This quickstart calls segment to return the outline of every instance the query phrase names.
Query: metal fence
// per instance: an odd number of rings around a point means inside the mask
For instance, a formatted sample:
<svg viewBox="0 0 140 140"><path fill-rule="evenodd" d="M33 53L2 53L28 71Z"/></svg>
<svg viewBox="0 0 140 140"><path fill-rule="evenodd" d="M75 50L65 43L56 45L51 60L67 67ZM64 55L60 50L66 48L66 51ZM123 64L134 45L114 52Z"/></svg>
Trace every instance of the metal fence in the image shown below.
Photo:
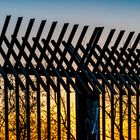
<svg viewBox="0 0 140 140"><path fill-rule="evenodd" d="M70 29L68 29L69 25L68 22L64 24L59 35L57 28L57 22L53 22L47 32L48 32L46 36L42 35L46 25L46 20L42 20L38 28L36 35L32 36L31 32L37 28L33 29L35 19L30 19L26 31L24 28L25 35L20 33L21 38L19 38L19 33L21 26L24 26L22 17L18 17L12 36L10 30L8 30L11 16L7 16L3 25L0 38L0 56L1 60L0 71L1 90L0 99L1 103L0 110L1 114L0 129L0 139L29 139L59 139L95 140L98 139L121 139L119 140L128 139L140 139L140 107L139 103L140 89L140 45L139 47L140 34L134 36L134 32L130 32L127 37L123 38L126 31L121 30L112 44L112 40L116 31L112 28L108 35L106 34L104 43L103 41L101 46L99 42L103 31L103 27L96 27L89 38L85 45L83 42L89 27L85 25L77 37L76 33L79 25L75 25ZM54 34L58 34L56 39L51 38ZM124 43L120 45L122 38ZM69 33L66 39L65 37L64 36Z"/></svg>

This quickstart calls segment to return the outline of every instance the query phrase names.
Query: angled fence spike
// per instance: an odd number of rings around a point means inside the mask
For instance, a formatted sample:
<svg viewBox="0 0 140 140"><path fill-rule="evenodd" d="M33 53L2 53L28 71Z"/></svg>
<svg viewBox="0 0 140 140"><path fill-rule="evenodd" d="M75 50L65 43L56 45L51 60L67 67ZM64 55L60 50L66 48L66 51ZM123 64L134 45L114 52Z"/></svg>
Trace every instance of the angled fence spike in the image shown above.
<svg viewBox="0 0 140 140"><path fill-rule="evenodd" d="M17 36L21 25L22 19L22 17L19 17L16 24L13 34L11 39L10 46L8 46L8 51L6 55L4 66L5 68L7 64L6 63L9 58L10 61L11 51L13 49L14 45L14 41Z"/></svg>

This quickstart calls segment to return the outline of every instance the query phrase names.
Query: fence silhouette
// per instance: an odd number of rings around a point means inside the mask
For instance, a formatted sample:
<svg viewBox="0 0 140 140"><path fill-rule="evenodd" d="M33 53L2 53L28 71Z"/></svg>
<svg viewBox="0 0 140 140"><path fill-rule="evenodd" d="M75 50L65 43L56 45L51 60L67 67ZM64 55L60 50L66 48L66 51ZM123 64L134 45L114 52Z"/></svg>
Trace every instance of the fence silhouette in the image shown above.
<svg viewBox="0 0 140 140"><path fill-rule="evenodd" d="M126 38L122 47L120 47L120 43L124 35L125 31L121 30L116 38L116 39L111 47L110 45L116 29L111 29L108 35L106 35L106 39L103 45L101 47L98 43L103 31L103 27L97 27L95 28L86 45L82 45L89 26L84 26L79 36L75 38L75 35L79 25L75 24L71 30L68 30L69 23L64 24L56 41L51 38L57 29L57 22L53 22L48 32L47 38L41 36L46 24L46 20L42 20L38 29L36 36L32 36L31 32L34 25L35 19L30 19L26 31L21 40L18 37L18 32L20 31L20 27L22 23L22 17L19 17L15 25L13 33L9 39L6 35L11 16L7 16L3 25L0 38L0 54L1 60L0 71L1 77L4 82L4 108L5 138L6 140L10 139L9 134L9 91L15 89L16 105L16 139L20 140L20 102L19 98L20 94L20 90L24 91L26 96L26 124L25 128L26 132L26 139L30 139L31 124L30 123L30 90L36 91L37 95L37 135L38 133L37 139L41 139L41 112L40 85L46 93L47 99L47 140L51 139L51 131L50 96L51 92L50 89L51 87L56 94L57 106L57 139L61 140L61 92L60 87L62 87L66 93L67 130L66 128L67 139L71 139L71 124L70 93L72 88L75 92L76 100L76 139L79 140L101 139L106 140L106 123L105 111L106 89L109 90L111 97L111 112L110 116L111 124L111 134L110 138L115 140L115 117L114 98L119 95L119 131L119 138L120 140L124 139L123 134L123 118L122 114L123 108L123 96L127 95L128 99L128 139L132 139L132 128L131 123L132 119L131 115L132 111L131 98L135 96L136 100L135 108L136 116L136 139L139 140L140 124L140 107L139 103L140 89L140 45L139 47L140 33L134 39L134 32L130 32ZM90 125L89 121L93 121L97 131L92 133L93 130ZM14 85L9 78L9 74L13 76L15 80ZM65 32L69 32L68 40L64 40ZM94 109L92 116L87 116L90 111ZM99 103L103 104L101 109L99 112ZM25 81L21 80L21 76L25 76ZM31 77L31 76L35 76L35 83ZM32 38L32 43L29 41L30 35ZM75 45L71 42L75 39L76 41ZM99 119L101 115L101 122Z"/></svg>

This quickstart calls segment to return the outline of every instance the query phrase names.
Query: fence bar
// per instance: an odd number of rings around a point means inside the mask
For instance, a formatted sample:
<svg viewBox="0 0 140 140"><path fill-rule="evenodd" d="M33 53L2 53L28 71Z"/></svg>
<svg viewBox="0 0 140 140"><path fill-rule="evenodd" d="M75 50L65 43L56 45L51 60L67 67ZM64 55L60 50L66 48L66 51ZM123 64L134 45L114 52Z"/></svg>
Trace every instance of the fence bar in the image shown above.
<svg viewBox="0 0 140 140"><path fill-rule="evenodd" d="M8 140L9 138L9 132L8 119L8 86L6 80L4 80L4 94L5 108L5 140Z"/></svg>
<svg viewBox="0 0 140 140"><path fill-rule="evenodd" d="M50 60L48 56L43 52L42 51L43 55L44 53L45 59L46 60L48 64L47 71L49 66L54 72L55 76L57 76L59 79L65 90L69 90L65 82L60 74L58 69L56 69L54 65L51 63L50 64ZM56 60L57 57L55 56L54 55L57 53L57 47L59 46L55 46L55 54L54 53L54 52L50 55L52 55L51 59L52 61ZM41 52L42 49L40 44L38 44L38 48ZM52 49L49 49L49 53L50 51ZM47 46L48 48L50 47L48 46ZM57 65L59 65L58 63ZM52 58L53 57L53 60ZM57 63L57 62L56 61L56 63ZM60 67L61 67L61 66L60 65Z"/></svg>
<svg viewBox="0 0 140 140"><path fill-rule="evenodd" d="M100 138L101 132L101 126L100 128L101 124L100 120L101 118L100 119L101 114L100 116L101 112L100 110L102 109L100 109L101 105L100 104L101 100L100 96L101 97L100 93L98 98L99 102L99 107L98 116L99 120L98 121L98 140L101 140L101 136ZM104 91L103 95L105 93Z"/></svg>
<svg viewBox="0 0 140 140"><path fill-rule="evenodd" d="M136 140L139 140L140 138L140 132L139 134L140 130L140 97L139 93L136 93ZM140 88L140 84L138 83L137 84Z"/></svg>
<svg viewBox="0 0 140 140"><path fill-rule="evenodd" d="M57 47L59 47L62 41L68 27L68 23L66 23L64 24L58 39L57 42L57 44L52 54L51 53L51 57L49 61L51 63L53 63L55 56L56 58L57 51ZM49 67L50 69L50 66Z"/></svg>
<svg viewBox="0 0 140 140"><path fill-rule="evenodd" d="M15 68L17 63L17 66L21 67L20 68L20 69L25 76L26 78L27 76L27 79L29 82L33 90L35 90L35 87L32 81L29 76L29 75L25 69L22 63L20 63L22 62L18 60L20 60L17 56L14 50L11 48L11 50L10 50L12 55L16 61L16 64L15 64L14 68ZM5 36L4 40L6 45L9 47L11 46L11 42L10 44L8 40ZM19 50L22 51L23 54L23 50ZM19 47L22 48L22 47L23 46Z"/></svg>
<svg viewBox="0 0 140 140"><path fill-rule="evenodd" d="M50 62L50 61L47 55L43 52L41 53L44 54L45 59L47 62L49 66L54 72L55 75L59 78L61 83L66 91L69 90L66 84L62 78L62 77L59 72L58 69L56 69L54 65L51 63ZM64 70L63 66L59 65L59 61L57 57L55 56L53 56L53 62L54 60L57 64L57 67L62 68L60 69L64 72L64 76L66 73L66 77L69 79L70 79L71 83L72 82L71 85L73 85L76 87L75 84L73 84L73 82L69 76L67 73L68 72ZM60 50L57 45L53 40L52 43L54 45L55 49L55 53L57 53L58 49L60 52ZM47 49L48 50L50 54L54 55L54 54L50 46L48 44ZM42 45L38 44L38 49L41 50L41 46ZM51 58L52 60L52 57ZM67 76L68 75L68 78Z"/></svg>
<svg viewBox="0 0 140 140"><path fill-rule="evenodd" d="M128 140L131 140L131 96L129 92L128 93Z"/></svg>
<svg viewBox="0 0 140 140"><path fill-rule="evenodd" d="M51 128L51 121L50 108L50 92L51 94L50 87L50 83L48 78L47 80L47 139L50 140L51 138L51 130L50 132Z"/></svg>
<svg viewBox="0 0 140 140"><path fill-rule="evenodd" d="M62 57L60 59L60 64L61 66L64 58L65 56L66 58L66 55L68 48L72 41L74 37L76 30L77 32L78 25L76 23L73 27L69 37L65 46Z"/></svg>
<svg viewBox="0 0 140 140"><path fill-rule="evenodd" d="M140 33L139 33L136 38L134 43L133 44L131 48L131 50L128 55L126 59L123 64L123 65L120 70L122 71L124 69L128 66L128 63L131 59L131 57L137 47L138 44L140 40Z"/></svg>
<svg viewBox="0 0 140 140"><path fill-rule="evenodd" d="M114 52L115 53L120 42L122 38L125 31L124 30L120 31L120 32L115 42L113 48L112 46L112 50L110 54L109 55L107 63L106 61L106 66L108 66L114 56Z"/></svg>
<svg viewBox="0 0 140 140"><path fill-rule="evenodd" d="M123 113L122 115L123 109L123 97L121 92L120 91L119 98L120 96L119 101L119 112L120 126L120 140L124 140L123 135Z"/></svg>
<svg viewBox="0 0 140 140"><path fill-rule="evenodd" d="M46 22L46 20L42 20L42 21L39 28L35 38L35 41L32 47L32 53L30 53L27 63L26 68L30 67L29 66L29 64L32 60L34 52L36 48L36 44L39 40L41 36L43 30Z"/></svg>
<svg viewBox="0 0 140 140"><path fill-rule="evenodd" d="M54 32L55 28L57 24L57 22L53 22L50 29L47 37L46 40L42 39L42 43L44 41L45 46L44 44L45 47L43 47L42 52L47 52L46 51L46 48L48 47L46 47L49 43L51 39ZM43 53L41 53L40 57L39 58L39 62L42 62L43 57L44 57ZM38 67L38 66L37 65L37 67Z"/></svg>
<svg viewBox="0 0 140 140"><path fill-rule="evenodd" d="M27 130L27 140L30 140L30 97L29 93L30 95L29 86L29 82L26 77L26 88L25 92L26 102L26 112L27 126L26 124Z"/></svg>
<svg viewBox="0 0 140 140"><path fill-rule="evenodd" d="M93 32L88 43L86 48L84 48L85 50L83 54L83 57L81 58L80 65L83 65L85 60L86 60L86 59L91 48L94 41L95 40L98 33L101 29L102 28L96 27ZM79 66L78 69L77 71L79 71ZM82 48L83 48L83 47L82 46Z"/></svg>
<svg viewBox="0 0 140 140"><path fill-rule="evenodd" d="M75 57L74 55L75 59L74 57L75 61L76 64L78 64L76 65L80 67L80 69L82 72L84 76L88 78L88 80L91 84L96 90L99 94L100 93L96 86L95 87L95 83L92 82L95 81L98 81L96 80L95 79L95 78L92 73L92 79L93 79L95 80L92 81L88 73L87 74L87 70L85 68L79 66L79 65L80 61L81 58L77 52L75 52ZM74 51L74 47L71 45L70 44L70 48L68 52L71 54L69 55L73 55ZM88 93L92 92L92 90L88 87L87 91ZM69 68L71 68L71 66L68 61L67 66ZM72 69L74 69L73 67ZM84 83L83 85L85 85ZM99 83L98 84L99 86Z"/></svg>
<svg viewBox="0 0 140 140"><path fill-rule="evenodd" d="M70 133L71 135L70 130L71 122L70 117L71 113L70 115L70 90L66 91L67 93L67 140L70 140L70 135L71 137ZM68 79L67 80L67 85L70 89L70 85Z"/></svg>
<svg viewBox="0 0 140 140"><path fill-rule="evenodd" d="M17 57L18 57L19 62L20 61L22 56L23 51L24 51L26 39L27 41L28 39L33 26L35 19L30 19L27 29L25 34L24 39L20 48L20 51ZM17 62L15 65L15 68L17 68Z"/></svg>
<svg viewBox="0 0 140 140"><path fill-rule="evenodd" d="M79 37L75 48L74 49L72 55L71 53L71 58L69 62L69 65L72 65L73 60L74 60L79 47L79 46L82 42L84 38L88 28L88 26L84 26L82 31ZM69 69L68 65L67 68L68 69Z"/></svg>
<svg viewBox="0 0 140 140"><path fill-rule="evenodd" d="M56 87L53 81L50 77L48 72L44 70L44 68L40 62L37 61L39 60L35 58L38 56L34 55L34 59L38 62L36 63L40 63L40 66L42 70L44 73L44 75L50 79L50 82L54 90L56 90ZM45 86L44 82L37 72L35 68L32 63L29 63L29 64L33 71L31 72L35 73L33 74L37 76L35 77L38 77L40 80L41 85L43 86L44 90L46 90L46 84ZM25 60L28 61L28 57L26 53L23 51L22 54ZM32 49L29 43L27 41L26 44L30 52L35 53L31 51L33 50ZM21 46L18 40L16 40L16 44L18 48Z"/></svg>
<svg viewBox="0 0 140 140"><path fill-rule="evenodd" d="M7 60L10 60L11 50L13 49L14 45L14 41L18 34L18 32L20 28L22 20L22 17L19 17L16 24L13 35L11 36L13 36L10 43L10 46L6 55L5 62L7 62ZM6 64L8 63L4 63L4 66L8 65Z"/></svg>
<svg viewBox="0 0 140 140"><path fill-rule="evenodd" d="M134 34L134 32L130 32L125 42L125 44L124 44L122 49L114 65L112 69L113 72L115 68L116 69L119 64L119 63L123 58L124 53L126 50L130 42L131 41Z"/></svg>
<svg viewBox="0 0 140 140"><path fill-rule="evenodd" d="M15 87L16 101L16 140L19 140L20 138L20 129L19 122L20 124L19 115L20 115L19 112L20 114L19 110L19 106L20 108L19 103L19 84L16 78L15 80L16 84Z"/></svg>
<svg viewBox="0 0 140 140"><path fill-rule="evenodd" d="M3 38L5 35L9 24L11 16L7 16L5 20L5 22L1 32L0 43L0 47L2 45L3 39Z"/></svg>
<svg viewBox="0 0 140 140"><path fill-rule="evenodd" d="M41 97L40 90L40 82L38 78L37 80L37 130L38 136L38 140L41 140L41 121L40 121L41 119L40 116L41 118L40 113L41 115L40 104L40 95Z"/></svg>
<svg viewBox="0 0 140 140"><path fill-rule="evenodd" d="M105 93L103 93L102 96L102 140L103 140L107 139L105 138L106 136L106 132L105 129L106 131L105 127L106 129L105 125L106 127L105 115L106 110L105 109ZM104 89L105 89L105 85L106 84L102 83Z"/></svg>
<svg viewBox="0 0 140 140"><path fill-rule="evenodd" d="M114 96L116 96L111 93L111 140L114 140L114 124L115 120L113 119L115 119L114 112Z"/></svg>
<svg viewBox="0 0 140 140"><path fill-rule="evenodd" d="M109 34L103 47L102 52L101 50L100 55L98 59L97 60L97 64L96 62L95 67L98 67L99 65L102 61L101 61L104 57L106 50L108 47L115 32L115 29L112 29Z"/></svg>
<svg viewBox="0 0 140 140"><path fill-rule="evenodd" d="M58 130L57 129L58 133L57 131L58 134L58 140L61 140L61 97L60 93L61 95L60 90L60 81L58 77L57 79L57 89L58 87L57 96L57 120L58 128L57 126Z"/></svg>
<svg viewBox="0 0 140 140"><path fill-rule="evenodd" d="M76 93L76 140L85 140L83 139L87 136L86 135L84 132L83 127L85 122L83 120L84 115L83 117L85 106L83 101L84 101L82 96L83 94ZM81 90L83 91L83 89L80 83L78 79L76 79L76 83L78 87L78 88L82 88Z"/></svg>
<svg viewBox="0 0 140 140"><path fill-rule="evenodd" d="M92 42L92 45L88 54L86 58L86 60L84 64L82 65L87 66L89 62L89 60L90 60L92 55L95 50L95 46L96 46L102 33L103 29L103 27L99 28L99 32L98 30L95 40L94 38L94 42Z"/></svg>
<svg viewBox="0 0 140 140"><path fill-rule="evenodd" d="M18 76L17 72L14 68L10 61L11 60L6 60L8 61L4 63L7 63L9 68L10 68L10 72L12 72L12 74L16 77L18 81L20 86L22 87L20 88L24 90L25 89L24 85L21 80ZM4 59L5 57L6 59L6 55L4 50L0 47L0 52Z"/></svg>

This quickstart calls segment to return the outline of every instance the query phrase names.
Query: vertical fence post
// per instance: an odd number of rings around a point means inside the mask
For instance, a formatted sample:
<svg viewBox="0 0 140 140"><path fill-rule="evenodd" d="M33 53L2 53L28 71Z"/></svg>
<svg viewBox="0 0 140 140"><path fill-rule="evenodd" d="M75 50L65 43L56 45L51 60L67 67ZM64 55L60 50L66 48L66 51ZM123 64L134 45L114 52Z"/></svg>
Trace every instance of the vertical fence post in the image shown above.
<svg viewBox="0 0 140 140"><path fill-rule="evenodd" d="M18 108L20 108L19 103L19 84L16 78L15 80L15 84L16 84L15 88L16 100L16 140L19 140L20 138L20 121L19 117L20 113L20 109Z"/></svg>
<svg viewBox="0 0 140 140"><path fill-rule="evenodd" d="M61 140L61 101L60 88L60 81L58 77L57 79L57 89L58 87L57 96L57 123L58 131L57 132L58 136L58 140Z"/></svg>
<svg viewBox="0 0 140 140"><path fill-rule="evenodd" d="M50 103L50 92L51 94L50 87L50 82L48 78L47 81L47 139L50 140L51 138L51 115L50 106L51 108Z"/></svg>
<svg viewBox="0 0 140 140"><path fill-rule="evenodd" d="M37 126L38 136L38 140L41 140L41 106L40 99L41 101L40 96L41 96L40 93L41 95L40 90L40 85L38 77L37 80Z"/></svg>
<svg viewBox="0 0 140 140"><path fill-rule="evenodd" d="M139 93L136 93L136 140L139 140L140 138L140 97ZM138 84L137 82L137 86L140 88L139 82Z"/></svg>
<svg viewBox="0 0 140 140"><path fill-rule="evenodd" d="M71 126L70 128L71 124L71 120L70 115L71 115L70 108L70 91L67 91L67 97L66 95L67 101L67 140L70 140L71 139L71 135L69 134L71 134L70 130ZM68 79L67 79L66 83L67 81L67 85L70 89L70 85Z"/></svg>
<svg viewBox="0 0 140 140"><path fill-rule="evenodd" d="M6 80L4 80L4 93L5 107L5 140L9 140L9 132L8 119L8 86Z"/></svg>
<svg viewBox="0 0 140 140"><path fill-rule="evenodd" d="M76 93L76 139L79 140L98 140L99 138L99 105L99 95L96 94L96 92L95 90L91 96L90 94L85 92L83 87L82 87L78 81L76 81L76 83L78 87L82 92L80 95L80 93Z"/></svg>
<svg viewBox="0 0 140 140"><path fill-rule="evenodd" d="M26 76L26 88L25 92L26 102L26 121L27 135L27 140L30 140L30 93L29 84Z"/></svg>

